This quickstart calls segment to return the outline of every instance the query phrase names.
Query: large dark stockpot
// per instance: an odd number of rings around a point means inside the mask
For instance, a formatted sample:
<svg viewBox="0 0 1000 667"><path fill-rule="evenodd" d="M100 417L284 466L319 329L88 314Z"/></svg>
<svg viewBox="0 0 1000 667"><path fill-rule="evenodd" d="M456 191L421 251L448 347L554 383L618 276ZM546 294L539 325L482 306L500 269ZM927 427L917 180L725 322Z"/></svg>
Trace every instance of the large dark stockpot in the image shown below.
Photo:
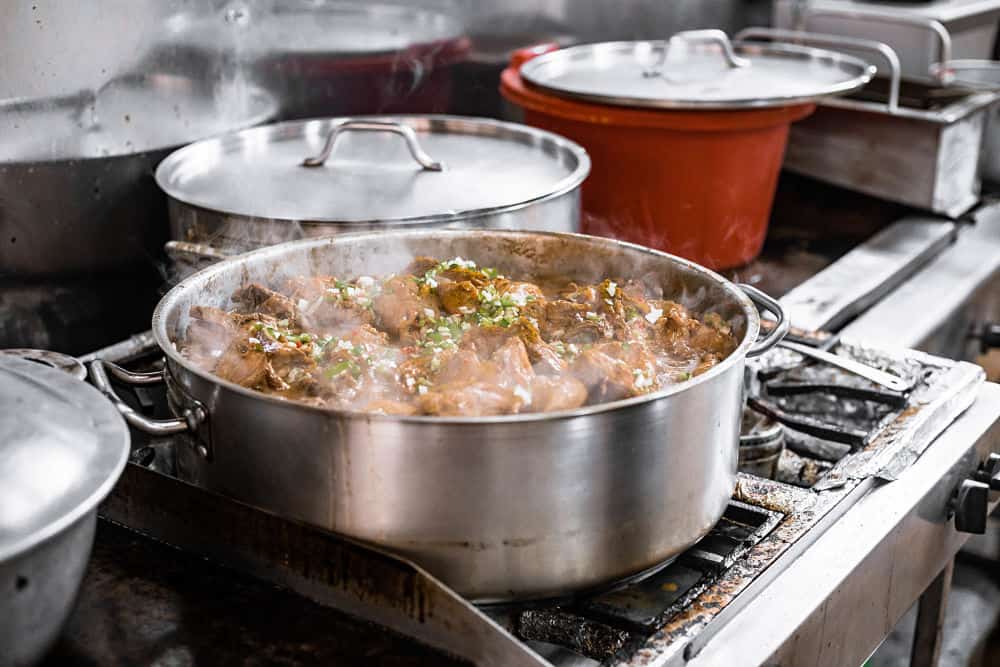
<svg viewBox="0 0 1000 667"><path fill-rule="evenodd" d="M750 297L781 314L778 305L751 288L741 288L686 260L610 239L525 231L443 231L352 234L283 244L229 259L186 279L163 298L153 317L153 333L168 358L164 374L178 419L154 422L132 412L118 400L131 424L157 432L193 431L191 446L178 453L182 478L257 506L385 546L410 557L463 594L480 602L550 596L604 584L655 567L700 539L722 515L734 489L746 357L763 353L784 334L784 326L758 342L759 316ZM646 277L697 313L716 312L732 325L740 345L726 360L694 379L645 396L566 411L487 418L394 417L317 408L265 395L219 379L178 353L193 304L228 307L231 292L248 281L278 282L295 275L333 274L347 276L399 271L414 255L463 256L515 276L555 270L569 278L588 282L603 276ZM104 368L127 380L131 375L98 360L91 366L96 380L112 397Z"/></svg>
<svg viewBox="0 0 1000 667"><path fill-rule="evenodd" d="M178 146L216 133L263 122L277 110L271 97L254 88L215 90L189 78L166 73L124 77L110 81L98 90L56 99L9 100L0 104L0 130L5 138L0 147L0 277L24 279L115 270L147 265L160 254L167 232L165 200L151 176L158 162Z"/></svg>

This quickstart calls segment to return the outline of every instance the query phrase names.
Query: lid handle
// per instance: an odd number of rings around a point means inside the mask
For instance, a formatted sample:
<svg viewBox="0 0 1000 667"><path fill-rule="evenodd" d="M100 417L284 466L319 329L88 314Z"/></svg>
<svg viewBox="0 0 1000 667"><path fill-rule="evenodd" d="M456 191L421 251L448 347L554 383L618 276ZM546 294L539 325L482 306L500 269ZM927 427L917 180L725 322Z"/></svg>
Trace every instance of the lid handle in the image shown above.
<svg viewBox="0 0 1000 667"><path fill-rule="evenodd" d="M724 59L730 68L741 68L750 66L750 60L736 55L731 42L724 31L717 29L702 29L685 31L674 34L669 40L665 48L660 52L660 56L657 62L643 73L646 77L660 76L660 69L665 62L669 51L675 44L682 42L689 44L714 44L720 47Z"/></svg>
<svg viewBox="0 0 1000 667"><path fill-rule="evenodd" d="M351 131L386 132L399 135L404 139L411 155L425 171L444 171L444 165L440 162L433 160L419 145L416 134L410 126L394 121L382 121L350 119L337 124L330 132L322 149L318 155L305 158L301 164L305 167L318 167L323 165L330 156L337 140L343 133Z"/></svg>
<svg viewBox="0 0 1000 667"><path fill-rule="evenodd" d="M949 83L945 68L934 66L946 63L952 59L952 40L948 29L939 21L928 17L900 12L889 14L860 10L841 11L825 10L806 7L801 21L805 26L808 20L817 18L836 19L850 19L920 27L929 31L935 36L938 43L938 63L931 65L931 74L945 84Z"/></svg>
<svg viewBox="0 0 1000 667"><path fill-rule="evenodd" d="M877 41L845 36L813 33L773 28L751 27L738 32L735 38L737 42L759 40L763 39L784 40L794 43L810 44L825 47L845 47L866 51L880 55L888 63L890 74L890 86L889 97L885 108L889 114L898 114L898 104L901 75L900 61L895 51L887 44ZM874 66L870 66L872 76L875 72Z"/></svg>

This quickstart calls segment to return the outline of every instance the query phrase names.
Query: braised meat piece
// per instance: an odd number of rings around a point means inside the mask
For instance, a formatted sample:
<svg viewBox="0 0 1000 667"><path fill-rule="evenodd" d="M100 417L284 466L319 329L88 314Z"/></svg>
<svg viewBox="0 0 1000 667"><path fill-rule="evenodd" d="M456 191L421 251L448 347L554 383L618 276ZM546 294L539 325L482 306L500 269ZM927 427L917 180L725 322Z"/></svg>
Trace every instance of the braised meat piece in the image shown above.
<svg viewBox="0 0 1000 667"><path fill-rule="evenodd" d="M411 262L401 273L408 274L420 277L437 266L441 262L434 258L423 256L417 256Z"/></svg>
<svg viewBox="0 0 1000 667"><path fill-rule="evenodd" d="M454 383L440 386L418 396L418 408L424 414L440 416L490 416L517 413L524 401L511 390L489 383L473 382L471 383Z"/></svg>
<svg viewBox="0 0 1000 667"><path fill-rule="evenodd" d="M481 360L474 350L467 349L460 349L450 355L439 373L435 378L436 382L443 384L467 382L482 382L494 384L499 384L501 370L497 363Z"/></svg>
<svg viewBox="0 0 1000 667"><path fill-rule="evenodd" d="M237 290L232 296L232 300L251 312L257 312L273 316L279 319L296 319L296 308L291 298L254 283Z"/></svg>
<svg viewBox="0 0 1000 667"><path fill-rule="evenodd" d="M465 280L457 282L444 279L440 279L436 291L444 309L450 314L475 312L479 302L479 291L471 281Z"/></svg>
<svg viewBox="0 0 1000 667"><path fill-rule="evenodd" d="M656 358L640 344L605 343L584 350L575 360L571 367L571 373L585 384L592 398L597 402L611 401L647 393L656 386Z"/></svg>
<svg viewBox="0 0 1000 667"><path fill-rule="evenodd" d="M502 387L514 389L520 394L525 394L527 389L530 385L534 375L524 344L519 338L511 337L493 353L491 359L499 368L499 383Z"/></svg>
<svg viewBox="0 0 1000 667"><path fill-rule="evenodd" d="M380 328L388 332L392 338L408 343L413 341L420 326L420 319L426 317L435 318L438 313L437 304L432 300L422 295L419 284L413 276L395 276L384 283L381 293L373 300L373 308Z"/></svg>
<svg viewBox="0 0 1000 667"><path fill-rule="evenodd" d="M579 380L568 375L559 377L551 376L537 376L533 379L530 387L532 400L530 408L533 412L544 412L576 408L585 404L588 397L587 387Z"/></svg>
<svg viewBox="0 0 1000 667"><path fill-rule="evenodd" d="M214 368L214 373L223 379L248 388L259 388L265 384L271 374L268 357L261 346L250 342L245 338L232 340L218 360Z"/></svg>

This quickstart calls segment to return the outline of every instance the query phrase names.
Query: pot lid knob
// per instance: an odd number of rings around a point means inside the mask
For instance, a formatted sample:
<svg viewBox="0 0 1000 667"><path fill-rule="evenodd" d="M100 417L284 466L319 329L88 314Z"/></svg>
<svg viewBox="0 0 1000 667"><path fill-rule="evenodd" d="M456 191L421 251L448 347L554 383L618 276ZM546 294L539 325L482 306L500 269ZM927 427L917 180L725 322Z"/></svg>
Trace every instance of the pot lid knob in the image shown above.
<svg viewBox="0 0 1000 667"><path fill-rule="evenodd" d="M643 76L649 78L663 76L662 67L668 61L670 52L682 43L686 46L692 44L714 44L720 47L722 56L730 68L742 68L752 65L749 59L737 56L728 37L724 31L717 29L704 29L678 32L670 38L665 49L660 50L657 62L643 71Z"/></svg>

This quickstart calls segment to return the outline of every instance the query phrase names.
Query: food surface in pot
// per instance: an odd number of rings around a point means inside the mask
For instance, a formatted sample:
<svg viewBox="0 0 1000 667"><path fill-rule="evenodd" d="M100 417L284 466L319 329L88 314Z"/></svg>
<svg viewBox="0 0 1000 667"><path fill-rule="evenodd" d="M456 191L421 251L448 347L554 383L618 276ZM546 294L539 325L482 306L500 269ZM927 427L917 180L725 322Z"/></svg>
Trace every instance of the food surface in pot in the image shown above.
<svg viewBox="0 0 1000 667"><path fill-rule="evenodd" d="M193 362L225 380L281 398L330 408L399 415L484 416L561 410L646 394L691 378L718 363L737 347L737 339L722 317L710 313L699 319L646 283L609 276L597 284L580 284L552 276L506 276L460 257L446 260L419 257L398 274L359 277L307 276L292 278L276 290L256 283L244 285L232 295L233 309L194 305L181 352Z"/></svg>

